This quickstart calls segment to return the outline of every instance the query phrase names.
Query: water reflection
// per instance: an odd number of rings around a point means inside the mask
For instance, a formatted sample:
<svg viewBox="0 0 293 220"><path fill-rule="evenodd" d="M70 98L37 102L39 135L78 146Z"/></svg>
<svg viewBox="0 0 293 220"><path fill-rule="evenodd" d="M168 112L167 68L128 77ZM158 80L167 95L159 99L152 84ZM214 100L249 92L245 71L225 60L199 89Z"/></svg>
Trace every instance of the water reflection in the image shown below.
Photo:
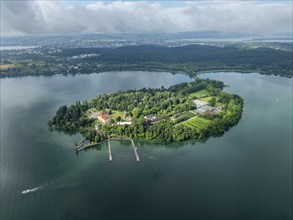
<svg viewBox="0 0 293 220"><path fill-rule="evenodd" d="M192 79L187 76L181 74L175 75L165 72L142 72L144 71L126 72L109 72L85 75L65 76L35 77L7 78L1 79L1 91L3 95L1 97L1 104L5 107L20 107L25 108L42 103L50 102L50 104L64 104L75 103L76 100L84 100L92 98L98 95L110 92L115 92L119 90L138 89L145 87L158 88L162 86L168 87L177 83L191 81Z"/></svg>

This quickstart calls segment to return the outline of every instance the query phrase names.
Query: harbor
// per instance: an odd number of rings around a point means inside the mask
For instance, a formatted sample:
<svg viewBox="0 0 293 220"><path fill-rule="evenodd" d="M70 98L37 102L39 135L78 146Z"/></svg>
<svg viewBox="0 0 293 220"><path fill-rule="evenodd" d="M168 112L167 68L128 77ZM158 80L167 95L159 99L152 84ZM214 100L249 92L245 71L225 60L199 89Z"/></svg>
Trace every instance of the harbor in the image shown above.
<svg viewBox="0 0 293 220"><path fill-rule="evenodd" d="M111 147L111 141L130 141L134 152L135 158L137 162L140 162L140 158L137 149L138 149L133 140L134 139L126 138L110 138L108 139L107 139L97 143L91 143L93 144L87 143L88 141L86 139L82 140L82 142L75 147L75 151L77 152L93 147L98 145L101 144L108 142L108 146L109 160L110 162L114 160L113 159Z"/></svg>

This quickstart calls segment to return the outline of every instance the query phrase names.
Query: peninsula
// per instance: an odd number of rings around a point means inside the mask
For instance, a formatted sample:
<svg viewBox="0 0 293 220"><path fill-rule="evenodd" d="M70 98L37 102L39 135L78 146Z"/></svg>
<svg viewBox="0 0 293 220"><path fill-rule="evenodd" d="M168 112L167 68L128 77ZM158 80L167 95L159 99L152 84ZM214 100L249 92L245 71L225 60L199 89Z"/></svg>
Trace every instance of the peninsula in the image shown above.
<svg viewBox="0 0 293 220"><path fill-rule="evenodd" d="M201 139L216 135L222 134L232 126L238 123L241 117L243 105L243 100L240 96L223 92L224 83L220 81L196 78L193 82L186 82L172 86L168 88L145 88L138 90L118 91L118 92L101 95L94 98L89 101L77 102L73 105L68 106L64 105L59 108L52 120L48 122L50 128L64 131L81 132L91 144L102 142L110 138L129 138L151 140L156 140L162 142L176 142L194 139Z"/></svg>

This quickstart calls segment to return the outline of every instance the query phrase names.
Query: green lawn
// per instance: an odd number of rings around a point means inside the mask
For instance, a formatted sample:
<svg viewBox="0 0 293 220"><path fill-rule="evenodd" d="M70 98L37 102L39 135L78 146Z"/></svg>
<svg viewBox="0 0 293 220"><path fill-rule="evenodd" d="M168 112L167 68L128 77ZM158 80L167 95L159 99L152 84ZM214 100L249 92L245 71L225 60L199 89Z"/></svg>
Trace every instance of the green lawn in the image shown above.
<svg viewBox="0 0 293 220"><path fill-rule="evenodd" d="M194 97L198 98L202 98L210 96L210 93L205 89L199 91L198 92L192 93L189 95L193 98L196 98Z"/></svg>
<svg viewBox="0 0 293 220"><path fill-rule="evenodd" d="M115 118L117 118L119 115L122 119L123 117L123 112L116 111L112 111L112 114L111 115Z"/></svg>
<svg viewBox="0 0 293 220"><path fill-rule="evenodd" d="M198 130L202 128L207 127L207 126L210 122L210 120L198 117L199 116L194 116L196 117L193 117L185 121L178 124L178 125L181 124L179 125L184 125L193 129L194 129Z"/></svg>
<svg viewBox="0 0 293 220"><path fill-rule="evenodd" d="M0 64L0 70L8 70L6 69L15 67L15 65L13 64Z"/></svg>
<svg viewBox="0 0 293 220"><path fill-rule="evenodd" d="M195 116L197 114L193 111L195 110L189 110L191 111L187 111L183 113L183 115L188 117L191 118Z"/></svg>
<svg viewBox="0 0 293 220"><path fill-rule="evenodd" d="M214 106L223 106L223 103L222 103L218 101L219 99L219 97L216 97L216 105ZM206 97L201 99L202 101L209 102L212 97L211 95L210 97Z"/></svg>
<svg viewBox="0 0 293 220"><path fill-rule="evenodd" d="M202 101L209 102L209 100L213 97L209 96L211 97L207 97L201 98Z"/></svg>

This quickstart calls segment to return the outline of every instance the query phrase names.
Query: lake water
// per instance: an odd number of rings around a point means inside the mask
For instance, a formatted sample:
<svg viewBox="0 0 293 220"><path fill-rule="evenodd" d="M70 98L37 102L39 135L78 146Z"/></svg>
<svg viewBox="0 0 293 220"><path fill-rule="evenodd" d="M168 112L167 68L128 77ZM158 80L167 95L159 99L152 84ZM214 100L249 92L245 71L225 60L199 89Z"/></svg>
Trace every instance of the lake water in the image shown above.
<svg viewBox="0 0 293 220"><path fill-rule="evenodd" d="M53 116L60 105L73 103L77 100L85 100L107 92L135 88L168 86L192 79L182 75L173 75L169 73L139 72L109 72L99 74L68 76L9 78L1 79L1 219L164 219L292 219L292 79L255 74L225 73L209 73L200 76L222 80L229 85L225 90L242 96L245 102L243 116L240 122L221 137L213 137L204 142L191 141L166 145L140 141L136 141L141 162L137 163L130 142L112 142L113 162L108 162L108 147L106 143L100 147L81 152L77 155L73 150L74 144L83 138L78 134L72 135L54 131L49 131L46 123ZM21 194L24 189L40 187L34 193Z"/></svg>

